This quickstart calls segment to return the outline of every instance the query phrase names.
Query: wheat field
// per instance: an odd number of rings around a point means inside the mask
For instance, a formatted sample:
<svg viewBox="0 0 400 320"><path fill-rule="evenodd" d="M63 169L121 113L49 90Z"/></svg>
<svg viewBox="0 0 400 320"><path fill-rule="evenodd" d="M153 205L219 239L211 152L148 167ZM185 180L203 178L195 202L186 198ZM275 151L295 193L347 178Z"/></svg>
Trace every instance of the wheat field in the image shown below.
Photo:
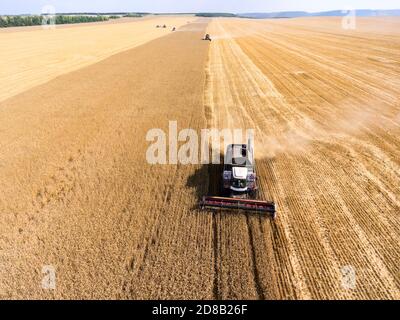
<svg viewBox="0 0 400 320"><path fill-rule="evenodd" d="M0 41L7 46L0 54L0 80L5 83L0 92L0 298L77 299L400 299L399 243L400 235L400 18L359 18L356 30L343 30L339 18L317 18L277 20L201 19L171 16L113 24L80 25L56 30L33 30L0 32ZM277 220L250 213L200 211L197 204L202 195L215 192L220 178L213 165L191 164L151 165L146 160L146 133L155 127L168 131L168 121L177 121L179 129L228 128L255 129L256 159L262 199L275 200L278 210ZM50 290L42 287L43 266L52 266L56 273L56 287ZM353 288L343 286L343 272L347 267L355 272L356 282ZM156 29L155 24L177 25L178 31ZM200 41L206 32L212 36L212 42Z"/></svg>
<svg viewBox="0 0 400 320"><path fill-rule="evenodd" d="M44 83L59 76L97 62L122 51L130 49L170 33L173 27L178 28L194 20L191 16L152 16L144 18L123 19L106 22L74 25L62 25L55 28L29 27L4 29L0 30L0 41L2 48L0 55L0 80L2 84L0 91L0 101ZM156 28L156 25L164 25L168 28Z"/></svg>

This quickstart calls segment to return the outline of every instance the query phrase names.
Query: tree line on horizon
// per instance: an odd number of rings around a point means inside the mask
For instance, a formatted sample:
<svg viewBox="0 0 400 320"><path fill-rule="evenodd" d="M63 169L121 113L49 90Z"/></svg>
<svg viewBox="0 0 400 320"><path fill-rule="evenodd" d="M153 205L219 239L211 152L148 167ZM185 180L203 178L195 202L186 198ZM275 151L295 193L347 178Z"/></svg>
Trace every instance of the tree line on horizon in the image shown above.
<svg viewBox="0 0 400 320"><path fill-rule="evenodd" d="M58 24L64 24L85 23L92 22L107 21L110 19L117 19L122 17L118 15L105 16L107 15L98 15L94 16L84 15L55 15L54 19L49 15L30 15L24 16L16 15L14 16L0 16L0 28L12 27L27 26L33 26L53 23ZM139 17L139 15L130 14L126 14L125 17Z"/></svg>
<svg viewBox="0 0 400 320"><path fill-rule="evenodd" d="M110 19L108 16L73 16L57 15L53 18L49 15L34 15L30 16L0 16L0 28L10 27L29 26L33 26L53 23L58 24L67 24L80 23L91 22L106 21Z"/></svg>

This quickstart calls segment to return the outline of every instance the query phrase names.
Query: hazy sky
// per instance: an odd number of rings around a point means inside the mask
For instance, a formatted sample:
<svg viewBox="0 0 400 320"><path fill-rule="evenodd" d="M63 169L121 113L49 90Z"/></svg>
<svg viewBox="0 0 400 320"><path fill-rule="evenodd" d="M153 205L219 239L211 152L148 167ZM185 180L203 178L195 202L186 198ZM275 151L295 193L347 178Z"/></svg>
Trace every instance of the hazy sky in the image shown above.
<svg viewBox="0 0 400 320"><path fill-rule="evenodd" d="M201 11L214 12L230 12L234 13L255 12L288 11L320 11L338 9L396 9L400 8L400 4L399 0L305 0L301 1L297 0L0 0L0 14L40 13L44 5L53 5L57 12L115 12L119 11L170 12L197 12Z"/></svg>

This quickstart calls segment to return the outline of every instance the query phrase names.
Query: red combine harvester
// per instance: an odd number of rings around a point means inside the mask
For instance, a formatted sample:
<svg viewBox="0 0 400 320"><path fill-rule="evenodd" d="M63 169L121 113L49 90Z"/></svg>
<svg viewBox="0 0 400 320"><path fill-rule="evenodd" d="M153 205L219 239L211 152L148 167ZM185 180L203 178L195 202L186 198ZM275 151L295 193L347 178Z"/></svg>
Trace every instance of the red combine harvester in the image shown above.
<svg viewBox="0 0 400 320"><path fill-rule="evenodd" d="M276 207L274 202L257 200L258 191L257 182L257 178L255 170L254 150L250 139L248 144L234 144L228 145L224 160L224 168L222 176L222 186L221 190L222 196L204 196L200 202L200 208L203 210L210 209L217 210L215 209L241 210L249 212L254 212L267 214L274 219L276 218Z"/></svg>

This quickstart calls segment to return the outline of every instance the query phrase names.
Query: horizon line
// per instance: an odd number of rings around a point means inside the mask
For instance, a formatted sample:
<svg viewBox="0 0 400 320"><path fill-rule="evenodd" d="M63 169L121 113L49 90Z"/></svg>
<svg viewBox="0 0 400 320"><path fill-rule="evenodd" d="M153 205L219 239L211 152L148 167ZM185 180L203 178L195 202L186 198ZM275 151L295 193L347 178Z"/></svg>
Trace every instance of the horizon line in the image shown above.
<svg viewBox="0 0 400 320"><path fill-rule="evenodd" d="M320 13L338 11L359 11L363 10L378 11L387 11L400 10L400 8L384 9L379 9L365 8L361 9L357 8L358 9L337 9L317 11L295 10L271 11L255 11L239 12L217 11L207 11L183 12L175 11L167 12L163 12L131 11L114 11L110 12L106 11L82 11L60 12L55 12L55 14L117 14L130 14L128 13L146 14L150 15L153 14L159 14L157 15L166 14L170 15L173 14L189 14L208 13L233 14L238 15L243 14L266 13L270 14L277 13L298 12L313 13ZM29 12L31 13L9 14L4 14L0 13L0 15L13 15L17 16L30 15L36 15L47 14L43 13Z"/></svg>

